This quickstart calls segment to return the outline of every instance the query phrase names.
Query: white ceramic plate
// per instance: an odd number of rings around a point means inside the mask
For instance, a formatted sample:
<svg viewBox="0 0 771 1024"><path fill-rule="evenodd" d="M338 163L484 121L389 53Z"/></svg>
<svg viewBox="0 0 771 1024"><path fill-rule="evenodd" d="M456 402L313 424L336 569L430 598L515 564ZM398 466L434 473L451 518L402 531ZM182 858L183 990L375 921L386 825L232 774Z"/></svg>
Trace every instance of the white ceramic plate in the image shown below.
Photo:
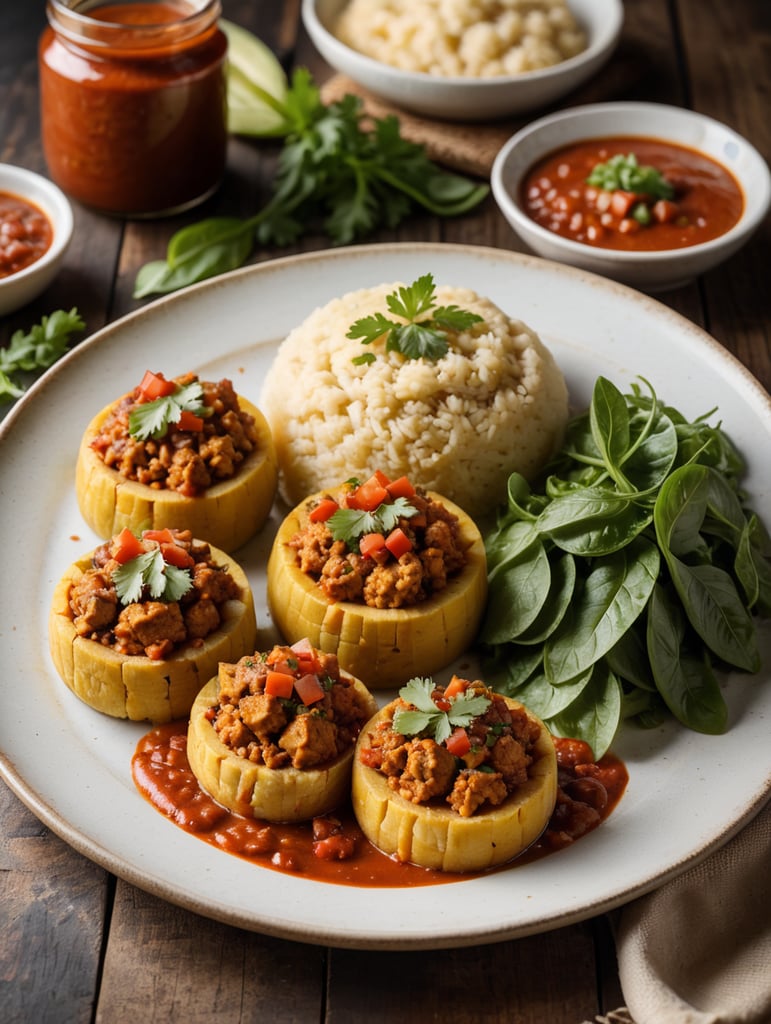
<svg viewBox="0 0 771 1024"><path fill-rule="evenodd" d="M502 940L561 926L612 908L672 877L726 841L764 804L769 788L768 720L771 709L768 630L764 633L765 667L761 674L726 681L731 727L723 737L705 737L671 726L648 732L624 729L615 748L628 765L630 780L624 799L606 823L566 851L500 873L439 888L382 890L323 884L257 867L211 847L174 826L146 802L132 784L129 759L146 726L105 718L78 701L54 675L47 652L46 623L52 588L70 562L97 542L78 516L72 477L78 441L93 411L132 387L145 369L231 376L240 392L257 399L277 341L318 305L349 290L433 273L438 282L472 287L535 328L554 351L567 377L574 407L584 408L600 371L625 388L637 373L645 375L664 398L692 417L719 406L725 427L749 459L748 487L755 510L771 508L771 404L765 390L709 336L660 304L625 288L570 268L494 249L412 244L351 248L284 259L240 271L151 305L92 336L47 373L4 422L0 448L4 584L0 591L0 743L2 776L39 818L85 855L138 886L194 911L242 927L302 941L374 949L450 947ZM270 642L262 569L273 531L267 527L262 537L239 552L255 590L263 641Z"/></svg>

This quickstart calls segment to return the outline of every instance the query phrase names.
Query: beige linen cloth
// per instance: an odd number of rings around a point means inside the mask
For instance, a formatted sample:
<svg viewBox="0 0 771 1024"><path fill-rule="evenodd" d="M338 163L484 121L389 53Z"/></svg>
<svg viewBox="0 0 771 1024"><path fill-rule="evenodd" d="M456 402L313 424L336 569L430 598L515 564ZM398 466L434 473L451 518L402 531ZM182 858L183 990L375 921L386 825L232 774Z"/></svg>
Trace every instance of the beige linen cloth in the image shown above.
<svg viewBox="0 0 771 1024"><path fill-rule="evenodd" d="M609 1024L731 1024L771 1024L771 802L734 838L699 864L653 892L623 907L614 918L619 972L626 1007L607 1017Z"/></svg>
<svg viewBox="0 0 771 1024"><path fill-rule="evenodd" d="M626 905L613 915L620 978L626 1006L594 1019L596 1024L771 1024L771 802L737 836L701 863L657 890ZM403 137L423 145L432 159L459 172L488 179L497 151L522 123L504 122L488 125L446 123L424 119L393 108L372 96L345 76L335 75L321 87L324 102L334 102L348 92L362 97L364 111L374 117L397 114Z"/></svg>

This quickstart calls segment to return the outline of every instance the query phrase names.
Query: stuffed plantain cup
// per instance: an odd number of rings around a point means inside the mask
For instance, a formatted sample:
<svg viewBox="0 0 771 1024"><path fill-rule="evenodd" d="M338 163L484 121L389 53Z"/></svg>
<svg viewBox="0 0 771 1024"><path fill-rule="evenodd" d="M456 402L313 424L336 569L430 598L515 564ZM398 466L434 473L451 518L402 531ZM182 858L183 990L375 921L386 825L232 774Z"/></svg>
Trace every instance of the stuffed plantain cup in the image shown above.
<svg viewBox="0 0 771 1024"><path fill-rule="evenodd" d="M337 653L341 666L374 689L398 686L413 675L434 673L464 653L474 641L485 604L487 589L486 560L482 538L474 522L457 506L436 494L412 487L405 477L391 482L382 473L376 473L364 483L352 482L310 497L290 512L279 528L267 565L267 596L272 619L288 643L306 636L320 649Z"/></svg>
<svg viewBox="0 0 771 1024"><path fill-rule="evenodd" d="M219 803L241 815L274 822L294 822L310 819L335 809L349 797L353 754L360 729L378 707L363 683L340 670L335 656L317 650L306 640L290 647L278 645L269 652L242 657L236 664L224 664L196 698L190 717L187 750L189 763L201 786Z"/></svg>
<svg viewBox="0 0 771 1024"><path fill-rule="evenodd" d="M55 588L49 615L49 644L53 662L64 683L83 701L98 711L114 717L162 723L187 715L204 682L216 673L219 661L230 661L253 647L257 630L252 592L242 568L221 550L191 537L189 531L168 530L146 531L140 538L126 530L71 565Z"/></svg>
<svg viewBox="0 0 771 1024"><path fill-rule="evenodd" d="M554 742L542 722L520 703L489 690L481 683L454 677L446 688L437 687L430 679L413 679L400 692L400 697L378 712L361 732L354 761L352 783L353 809L361 829L374 846L399 860L432 869L455 872L481 871L509 862L530 846L545 829L555 806L558 778Z"/></svg>
<svg viewBox="0 0 771 1024"><path fill-rule="evenodd" d="M109 538L125 527L134 530L171 527L190 530L194 537L204 537L221 550L232 551L248 541L261 528L270 513L277 487L278 473L275 449L267 421L256 407L233 391L230 381L202 382L192 373L171 381L149 371L139 386L95 415L86 429L79 448L76 470L76 492L81 515L100 537Z"/></svg>

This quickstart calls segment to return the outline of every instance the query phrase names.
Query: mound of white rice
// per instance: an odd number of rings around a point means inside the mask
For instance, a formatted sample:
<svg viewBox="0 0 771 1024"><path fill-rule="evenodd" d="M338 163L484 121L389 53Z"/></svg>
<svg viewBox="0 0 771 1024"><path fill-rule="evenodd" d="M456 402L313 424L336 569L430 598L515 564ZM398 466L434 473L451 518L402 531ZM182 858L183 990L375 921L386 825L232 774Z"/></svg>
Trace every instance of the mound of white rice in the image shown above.
<svg viewBox="0 0 771 1024"><path fill-rule="evenodd" d="M345 336L354 321L377 312L396 320L388 310L385 298L402 285L393 283L352 292L317 309L282 342L265 380L260 406L269 420L278 454L283 497L293 506L314 493L354 477L365 478L378 469L393 479L401 475L458 503L471 517L483 517L505 501L508 475L514 470L532 478L560 444L568 414L567 388L554 358L532 330L471 290L437 285L436 305L455 305L480 315L484 321L464 332L449 335L450 351L437 361L408 359L398 352L386 352L382 338L368 346ZM376 354L375 362L356 366L353 360L367 351Z"/></svg>

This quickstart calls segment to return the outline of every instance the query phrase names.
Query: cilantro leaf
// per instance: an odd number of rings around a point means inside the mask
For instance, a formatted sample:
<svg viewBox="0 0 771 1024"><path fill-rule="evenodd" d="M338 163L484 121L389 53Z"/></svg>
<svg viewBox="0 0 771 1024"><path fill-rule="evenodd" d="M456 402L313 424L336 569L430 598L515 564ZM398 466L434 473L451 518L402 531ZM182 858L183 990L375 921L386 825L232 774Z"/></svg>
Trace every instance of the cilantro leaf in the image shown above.
<svg viewBox="0 0 771 1024"><path fill-rule="evenodd" d="M372 511L342 508L334 512L327 522L334 539L345 541L352 549L358 539L369 533L388 533L397 525L399 518L410 518L417 514L417 509L409 503L406 498L400 497L391 502L384 502Z"/></svg>
<svg viewBox="0 0 771 1024"><path fill-rule="evenodd" d="M113 579L118 597L122 604L126 605L140 601L146 589L152 599L168 602L177 601L193 587L192 578L189 570L179 568L165 562L160 549L156 548L130 559L113 572Z"/></svg>
<svg viewBox="0 0 771 1024"><path fill-rule="evenodd" d="M452 733L454 727L465 727L471 724L472 720L485 712L491 700L483 694L465 693L449 698L450 708L444 712L433 701L432 694L435 687L432 680L415 677L399 690L399 696L413 708L400 708L395 711L393 718L393 729L403 735L430 735L439 744L444 743Z"/></svg>
<svg viewBox="0 0 771 1024"><path fill-rule="evenodd" d="M71 335L84 329L85 324L75 307L69 311L57 310L49 316L45 316L26 333L21 329L14 332L7 346L0 348L0 401L12 400L22 396L26 389L24 382L18 379L18 374L27 374L45 370L56 362L67 351Z"/></svg>
<svg viewBox="0 0 771 1024"><path fill-rule="evenodd" d="M385 350L398 352L408 359L424 358L435 361L443 357L449 350L447 331L460 332L484 321L482 317L470 311L462 310L456 305L436 307L432 316L427 316L435 305L435 284L432 274L424 274L409 286L398 286L396 291L386 296L386 303L391 313L404 319L407 323L392 321L379 311L353 323L346 334L348 338L361 340L362 344L371 344L381 338L385 338ZM370 353L366 359L360 356L352 358L355 365L372 362L374 357Z"/></svg>
<svg viewBox="0 0 771 1024"><path fill-rule="evenodd" d="M418 316L428 311L434 304L434 281L431 274L425 274L417 279L411 286L400 286L396 292L386 297L386 302L390 311L395 315L401 316L413 323Z"/></svg>
<svg viewBox="0 0 771 1024"><path fill-rule="evenodd" d="M142 403L134 407L129 414L129 434L139 440L145 440L151 437L157 439L165 435L171 425L178 422L183 411L188 411L198 416L205 417L211 414L211 409L204 403L202 386L199 380L182 386L178 385L173 393L150 402Z"/></svg>

